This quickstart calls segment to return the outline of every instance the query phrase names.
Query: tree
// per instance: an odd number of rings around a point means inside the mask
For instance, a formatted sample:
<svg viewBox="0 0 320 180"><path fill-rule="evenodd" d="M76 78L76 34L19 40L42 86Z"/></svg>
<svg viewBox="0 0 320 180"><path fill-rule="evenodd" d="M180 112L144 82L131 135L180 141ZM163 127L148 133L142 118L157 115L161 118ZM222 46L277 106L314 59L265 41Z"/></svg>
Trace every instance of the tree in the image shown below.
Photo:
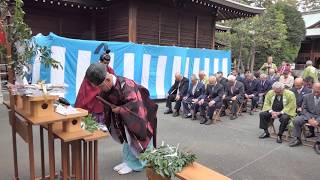
<svg viewBox="0 0 320 180"><path fill-rule="evenodd" d="M320 0L299 0L298 6L299 8L300 9L305 12L308 11L318 9L320 8Z"/></svg>

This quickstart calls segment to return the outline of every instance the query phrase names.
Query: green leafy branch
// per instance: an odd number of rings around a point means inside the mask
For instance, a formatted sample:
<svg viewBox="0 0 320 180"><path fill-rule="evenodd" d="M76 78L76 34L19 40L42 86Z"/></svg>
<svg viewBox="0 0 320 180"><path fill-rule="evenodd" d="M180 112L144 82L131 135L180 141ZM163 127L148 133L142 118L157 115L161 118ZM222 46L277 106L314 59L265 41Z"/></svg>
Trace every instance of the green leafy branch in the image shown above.
<svg viewBox="0 0 320 180"><path fill-rule="evenodd" d="M177 147L168 145L166 147L163 142L162 144L159 148L155 149L150 148L140 155L139 159L142 161L147 161L149 167L153 168L155 172L163 177L171 177L175 176L176 173L181 172L183 168L194 162L196 158L195 154L187 152L178 151L179 145Z"/></svg>
<svg viewBox="0 0 320 180"><path fill-rule="evenodd" d="M98 130L99 126L98 128L98 124L95 120L94 118L90 113L88 116L84 117L83 121L85 129L86 130L92 133L97 130Z"/></svg>

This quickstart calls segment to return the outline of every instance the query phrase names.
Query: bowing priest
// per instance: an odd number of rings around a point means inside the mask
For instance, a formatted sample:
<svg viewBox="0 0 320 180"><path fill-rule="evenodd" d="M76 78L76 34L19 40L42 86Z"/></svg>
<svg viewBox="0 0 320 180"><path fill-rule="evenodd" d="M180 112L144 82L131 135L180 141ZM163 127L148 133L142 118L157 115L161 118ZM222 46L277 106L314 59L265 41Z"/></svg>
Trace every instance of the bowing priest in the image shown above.
<svg viewBox="0 0 320 180"><path fill-rule="evenodd" d="M107 127L113 139L123 145L123 162L113 168L120 174L127 174L136 171L142 171L146 164L138 159L139 154L145 151L149 147L155 146L156 140L156 124L157 120L156 115L158 107L149 97L149 91L145 88L137 84L132 80L105 72L105 66L104 65L97 63L90 65L86 73L87 80L95 87L99 87L101 91L100 98L104 105L105 119Z"/></svg>

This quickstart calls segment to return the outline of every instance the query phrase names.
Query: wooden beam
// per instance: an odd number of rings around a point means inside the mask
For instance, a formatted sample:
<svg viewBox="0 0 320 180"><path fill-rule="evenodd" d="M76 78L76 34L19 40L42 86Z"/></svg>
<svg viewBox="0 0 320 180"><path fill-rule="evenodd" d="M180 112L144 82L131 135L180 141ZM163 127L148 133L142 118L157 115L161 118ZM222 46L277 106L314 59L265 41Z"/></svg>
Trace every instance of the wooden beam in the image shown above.
<svg viewBox="0 0 320 180"><path fill-rule="evenodd" d="M179 9L178 14L178 32L177 37L178 35L177 40L177 45L180 46L181 42L181 13Z"/></svg>
<svg viewBox="0 0 320 180"><path fill-rule="evenodd" d="M211 22L212 26L212 43L211 48L214 49L215 49L215 38L216 24L216 19L217 15L215 12L212 16L212 24Z"/></svg>
<svg viewBox="0 0 320 180"><path fill-rule="evenodd" d="M92 40L96 40L96 33L97 35L96 28L96 15L93 11L91 14L91 38Z"/></svg>
<svg viewBox="0 0 320 180"><path fill-rule="evenodd" d="M161 28L162 18L161 9L159 9L159 15L158 13L159 19L158 23L159 21L158 26L158 43L160 46L161 40Z"/></svg>
<svg viewBox="0 0 320 180"><path fill-rule="evenodd" d="M128 38L130 42L137 42L137 8L136 4L135 4L131 1L130 0L129 11L129 30L128 35L129 33L129 38Z"/></svg>
<svg viewBox="0 0 320 180"><path fill-rule="evenodd" d="M198 46L198 39L199 33L198 35L199 31L199 18L200 17L196 16L196 20L195 24L196 28L194 29L196 29L195 34L195 48L199 47Z"/></svg>

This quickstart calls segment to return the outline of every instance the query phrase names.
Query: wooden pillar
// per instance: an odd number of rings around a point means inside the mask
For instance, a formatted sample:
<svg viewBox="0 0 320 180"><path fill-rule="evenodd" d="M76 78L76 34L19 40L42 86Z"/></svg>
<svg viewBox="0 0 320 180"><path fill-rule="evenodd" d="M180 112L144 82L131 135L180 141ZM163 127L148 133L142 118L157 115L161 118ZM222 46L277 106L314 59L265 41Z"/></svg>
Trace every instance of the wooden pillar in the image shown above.
<svg viewBox="0 0 320 180"><path fill-rule="evenodd" d="M198 33L199 29L198 27L199 25L199 18L200 17L196 16L196 20L195 24L196 28L194 29L196 29L195 34L195 48L199 47L198 46L198 39L199 31Z"/></svg>
<svg viewBox="0 0 320 180"><path fill-rule="evenodd" d="M315 64L314 51L315 46L314 45L314 41L316 40L311 39L311 48L310 55L310 59L313 63L314 64Z"/></svg>
<svg viewBox="0 0 320 180"><path fill-rule="evenodd" d="M180 46L181 44L181 13L179 9L178 16L178 28L177 41L177 45Z"/></svg>
<svg viewBox="0 0 320 180"><path fill-rule="evenodd" d="M158 20L158 42L159 46L161 42L161 26L162 20L161 9L159 9Z"/></svg>
<svg viewBox="0 0 320 180"><path fill-rule="evenodd" d="M96 15L93 11L92 13L91 16L91 38L92 40L96 40L96 33L97 35L96 28Z"/></svg>
<svg viewBox="0 0 320 180"><path fill-rule="evenodd" d="M215 38L216 24L216 14L215 12L212 16L212 43L211 48L214 49L215 49Z"/></svg>
<svg viewBox="0 0 320 180"><path fill-rule="evenodd" d="M131 42L137 42L136 36L137 34L137 8L136 4L133 3L135 2L130 1L129 8L129 27L128 34L130 43Z"/></svg>

